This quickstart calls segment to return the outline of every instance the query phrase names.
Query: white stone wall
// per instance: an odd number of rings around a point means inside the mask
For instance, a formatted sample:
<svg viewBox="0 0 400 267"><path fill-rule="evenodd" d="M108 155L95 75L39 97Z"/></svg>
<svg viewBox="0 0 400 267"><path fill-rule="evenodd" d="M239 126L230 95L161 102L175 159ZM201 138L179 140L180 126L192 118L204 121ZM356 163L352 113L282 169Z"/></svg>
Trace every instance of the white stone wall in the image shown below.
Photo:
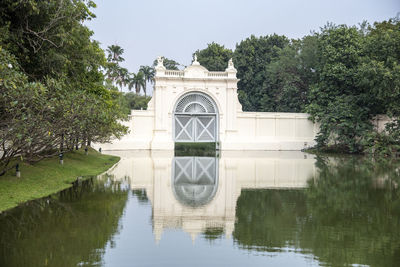
<svg viewBox="0 0 400 267"><path fill-rule="evenodd" d="M381 132L385 131L386 124L390 123L394 121L394 119L391 119L389 116L385 115L379 115L374 118L373 118L372 122L374 126L376 131Z"/></svg>
<svg viewBox="0 0 400 267"><path fill-rule="evenodd" d="M221 150L300 150L304 148L313 146L315 143L314 139L318 129L308 118L308 114L298 113L281 113L243 112L241 105L238 100L236 71L231 60L225 72L210 72L194 60L192 65L181 71L166 70L160 58L156 70L155 85L153 95L147 110L143 111L132 110L129 122L125 123L129 126L130 132L120 140L116 140L110 144L102 144L101 147L106 150L144 149L163 150L172 150L174 146L173 130L174 108L177 101L186 93L195 91L205 93L213 99L218 109L218 138Z"/></svg>
<svg viewBox="0 0 400 267"><path fill-rule="evenodd" d="M237 130L230 133L229 138L222 143L222 149L231 150L300 150L315 145L314 139L318 129L315 124L308 119L308 114L300 113L278 113L256 112L237 112Z"/></svg>

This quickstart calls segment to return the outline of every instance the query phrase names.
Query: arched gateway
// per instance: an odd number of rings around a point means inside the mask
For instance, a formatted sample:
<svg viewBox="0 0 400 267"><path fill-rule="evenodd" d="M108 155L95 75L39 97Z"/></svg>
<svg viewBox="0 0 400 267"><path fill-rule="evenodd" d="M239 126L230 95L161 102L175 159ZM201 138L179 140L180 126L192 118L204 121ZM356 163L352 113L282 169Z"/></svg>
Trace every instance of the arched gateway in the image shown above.
<svg viewBox="0 0 400 267"><path fill-rule="evenodd" d="M174 109L173 120L173 126L174 142L218 142L218 110L216 105L212 98L205 94L200 92L191 92L185 94L178 100Z"/></svg>
<svg viewBox="0 0 400 267"><path fill-rule="evenodd" d="M222 150L300 150L315 144L314 139L319 128L308 119L308 114L300 113L244 112L238 100L237 84L239 80L236 75L237 71L234 66L233 61L229 60L225 71L209 71L194 58L192 64L183 70L167 70L163 64L163 60L160 56L157 61L154 89L152 98L148 104L147 110L132 110L130 119L124 123L129 128L130 132L120 140L113 140L112 144L100 144L103 149L121 150L132 149L173 150L177 142L218 142L218 147Z"/></svg>

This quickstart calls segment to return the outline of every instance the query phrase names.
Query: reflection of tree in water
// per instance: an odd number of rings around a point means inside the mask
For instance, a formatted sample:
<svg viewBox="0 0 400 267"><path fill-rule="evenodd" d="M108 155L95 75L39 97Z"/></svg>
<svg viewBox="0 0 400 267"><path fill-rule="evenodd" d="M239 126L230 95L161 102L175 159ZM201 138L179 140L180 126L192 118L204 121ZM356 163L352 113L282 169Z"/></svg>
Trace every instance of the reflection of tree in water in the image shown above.
<svg viewBox="0 0 400 267"><path fill-rule="evenodd" d="M134 189L136 190L132 190L132 195L136 197L138 199L139 203L143 204L147 204L149 201L148 196L147 198L146 190L144 189Z"/></svg>
<svg viewBox="0 0 400 267"><path fill-rule="evenodd" d="M240 246L247 249L274 251L278 248L288 245L293 245L294 241L292 237L295 236L297 220L302 219L306 217L306 209L304 192L299 190L242 190L241 194L238 200L236 212L237 221L235 224L235 229L233 235Z"/></svg>
<svg viewBox="0 0 400 267"><path fill-rule="evenodd" d="M211 242L215 240L219 239L223 236L224 232L224 231L223 227L214 227L210 228L206 228L206 229L202 234L203 237Z"/></svg>
<svg viewBox="0 0 400 267"><path fill-rule="evenodd" d="M304 190L271 190L243 191L237 203L237 221L233 235L239 246L248 249L264 251L276 251L287 246L291 246L305 253L312 253L321 261L335 266L339 266L357 263L375 266L396 266L400 261L400 189L395 185L400 183L399 174L394 166L378 164L366 160L351 158L328 161L319 161L321 169L318 179L309 181L309 187Z"/></svg>
<svg viewBox="0 0 400 267"><path fill-rule="evenodd" d="M80 186L68 189L59 194L40 200L31 202L8 212L0 216L0 266L75 266L81 262L81 266L96 266L100 265L105 247L108 241L113 244L112 238L118 231L118 224L127 200L128 192L121 184L107 179L101 181L93 180L82 182Z"/></svg>

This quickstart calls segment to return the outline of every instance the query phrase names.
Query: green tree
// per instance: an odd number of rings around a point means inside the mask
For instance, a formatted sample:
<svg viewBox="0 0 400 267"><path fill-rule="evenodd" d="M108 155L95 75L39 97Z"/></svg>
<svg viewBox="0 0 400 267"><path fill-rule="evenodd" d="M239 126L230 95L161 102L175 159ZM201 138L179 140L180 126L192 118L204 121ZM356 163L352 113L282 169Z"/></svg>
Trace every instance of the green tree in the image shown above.
<svg viewBox="0 0 400 267"><path fill-rule="evenodd" d="M28 1L20 0L15 1L11 0L4 0L0 6L0 27L6 32L2 37L2 43L5 49L15 56L22 69L27 73L30 80L44 80L47 76L58 77L66 74L73 78L75 74L80 79L79 70L93 64L93 68L104 60L104 53L98 46L97 42L91 40L90 37L93 33L81 22L94 18L96 16L89 10L96 5L91 1L68 1L54 0L44 1L32 0Z"/></svg>
<svg viewBox="0 0 400 267"><path fill-rule="evenodd" d="M0 85L0 108L2 118L0 128L0 142L3 146L1 150L5 156L0 159L0 168L5 171L13 156L18 155L25 160L36 161L82 144L88 144L92 141L108 141L112 136L119 137L128 130L117 121L127 118L119 104L119 93L107 89L102 71L106 68L106 58L98 42L92 40L93 32L81 23L94 17L90 9L96 5L91 1L64 1L60 0L40 1L5 1L0 3L0 70L1 76Z"/></svg>
<svg viewBox="0 0 400 267"><path fill-rule="evenodd" d="M270 89L271 94L265 94L261 102L261 109L265 111L273 110L279 112L305 112L305 107L308 103L308 94L309 88L315 81L315 73L314 69L316 63L314 59L316 58L315 52L316 40L315 36L307 36L300 40L293 40L278 52L278 57L271 62L267 67L266 74L271 84Z"/></svg>
<svg viewBox="0 0 400 267"><path fill-rule="evenodd" d="M239 99L242 104L244 110L249 111L274 111L274 106L261 103L267 99L273 99L271 83L267 74L267 67L273 60L277 58L280 50L287 45L289 41L285 36L274 35L258 37L253 35L237 44L236 48L233 54L233 61L238 72L237 75L240 80L238 84L239 95Z"/></svg>
<svg viewBox="0 0 400 267"><path fill-rule="evenodd" d="M121 97L121 106L123 106L125 111L125 113L129 115L131 112L131 110L143 110L147 109L148 102L150 101L151 97L147 96L138 95L132 92L124 93Z"/></svg>
<svg viewBox="0 0 400 267"><path fill-rule="evenodd" d="M387 132L376 136L366 143L373 149L371 151L387 150L383 154L390 155L400 154L400 44L400 18L395 18L368 26L368 33L366 36L364 54L366 55L360 68L359 81L360 86L371 88L371 94L373 94L375 99L380 105L376 107L375 113L385 114L392 118L393 122L387 125Z"/></svg>
<svg viewBox="0 0 400 267"><path fill-rule="evenodd" d="M123 86L127 85L129 81L129 74L127 69L125 68L119 67L116 74L115 79L116 84L120 87L121 91L122 91Z"/></svg>
<svg viewBox="0 0 400 267"><path fill-rule="evenodd" d="M127 69L122 67L121 67L119 63L124 61L124 57L123 59L122 56L124 49L117 45L112 45L107 48L108 55L107 59L108 61L106 65L106 72L107 78L112 82L110 83L115 84L119 86L122 92L122 88L128 84L129 80L129 74Z"/></svg>
<svg viewBox="0 0 400 267"><path fill-rule="evenodd" d="M138 73L132 73L132 76L129 81L128 86L129 90L132 90L130 89L135 88L136 95L140 93L140 89L144 88L145 84L145 77L143 72L139 71Z"/></svg>
<svg viewBox="0 0 400 267"><path fill-rule="evenodd" d="M152 83L154 82L155 72L154 68L153 68L149 66L140 66L140 67L139 71L143 73L144 77L144 85L143 89L145 97L147 94L147 82Z"/></svg>
<svg viewBox="0 0 400 267"><path fill-rule="evenodd" d="M118 45L111 45L110 47L109 45L107 49L108 55L107 59L111 62L117 63L122 62L125 60L122 56L123 52L124 54L124 49L122 48Z"/></svg>
<svg viewBox="0 0 400 267"><path fill-rule="evenodd" d="M47 95L46 89L44 85L38 82L29 82L27 77L20 69L14 57L0 46L0 86L0 149L1 153L0 164L0 173L4 173L7 169L8 164L15 156L19 155L24 157L36 152L35 146L40 146L42 150L47 150L53 147L54 142L50 136L51 127L49 120L52 114L52 106L46 103Z"/></svg>
<svg viewBox="0 0 400 267"><path fill-rule="evenodd" d="M385 111L381 108L387 104L376 98L373 93L374 83L378 77L379 68L370 59L365 53L365 33L355 27L328 25L322 29L321 33L317 34L318 42L317 52L318 60L316 66L317 82L311 86L309 97L310 104L306 107L312 119L320 123L320 131L317 137L319 146L325 146L332 144L344 151L353 152L359 152L363 150L362 140L365 135L372 130L371 119L376 115ZM375 69L368 74L366 70L372 65Z"/></svg>
<svg viewBox="0 0 400 267"><path fill-rule="evenodd" d="M213 42L207 45L207 48L201 50L197 50L193 55L196 54L199 62L202 66L206 67L209 71L225 71L228 65L228 61L232 58L233 54L232 50L226 48L222 45Z"/></svg>

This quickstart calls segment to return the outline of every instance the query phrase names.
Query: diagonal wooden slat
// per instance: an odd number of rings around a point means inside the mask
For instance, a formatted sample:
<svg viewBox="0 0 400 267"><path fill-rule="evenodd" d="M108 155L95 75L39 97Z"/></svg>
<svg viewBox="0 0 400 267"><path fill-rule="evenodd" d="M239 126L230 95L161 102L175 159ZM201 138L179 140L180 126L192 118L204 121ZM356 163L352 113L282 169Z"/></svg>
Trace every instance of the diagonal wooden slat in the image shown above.
<svg viewBox="0 0 400 267"><path fill-rule="evenodd" d="M208 134L211 140L215 139L214 138L214 134L208 129L211 125L211 124L215 122L215 117L210 117L210 121L206 124L208 125L204 125L201 120L197 119L196 122L198 122L201 126L202 128L200 134L197 135L197 139L200 139L204 133Z"/></svg>
<svg viewBox="0 0 400 267"><path fill-rule="evenodd" d="M183 118L178 116L176 118L176 121L181 127L182 128L180 132L176 135L176 139L179 140L179 139L183 133L186 133L189 138L189 140L193 140L193 128L192 130L192 134L189 133L187 129L191 126L192 128L193 126L193 118L190 118L186 124L184 126L179 119L179 118ZM182 139L185 140L187 139Z"/></svg>

